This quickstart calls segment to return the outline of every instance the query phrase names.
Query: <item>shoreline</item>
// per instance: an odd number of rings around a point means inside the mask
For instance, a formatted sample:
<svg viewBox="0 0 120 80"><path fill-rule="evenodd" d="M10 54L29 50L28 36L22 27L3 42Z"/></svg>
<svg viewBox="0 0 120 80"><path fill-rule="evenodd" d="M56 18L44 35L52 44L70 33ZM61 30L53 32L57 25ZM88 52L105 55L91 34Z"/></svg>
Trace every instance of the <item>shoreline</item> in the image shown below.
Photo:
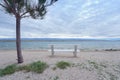
<svg viewBox="0 0 120 80"><path fill-rule="evenodd" d="M120 49L116 49L113 48L109 49L93 49L95 50L91 49L92 50L88 49L78 49L78 51L85 52L94 52L99 51L97 52L108 51L120 51ZM22 49L22 51L50 51L52 49ZM16 51L16 49L0 49L0 51ZM67 51L72 50L74 49L59 49L62 50L66 51L69 50Z"/></svg>

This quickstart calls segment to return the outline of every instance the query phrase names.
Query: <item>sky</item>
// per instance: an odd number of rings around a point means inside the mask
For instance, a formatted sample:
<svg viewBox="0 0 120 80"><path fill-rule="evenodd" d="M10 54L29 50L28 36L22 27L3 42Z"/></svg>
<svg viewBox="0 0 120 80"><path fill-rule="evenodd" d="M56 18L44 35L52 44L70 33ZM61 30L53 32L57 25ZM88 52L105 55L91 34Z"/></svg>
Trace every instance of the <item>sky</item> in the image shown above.
<svg viewBox="0 0 120 80"><path fill-rule="evenodd" d="M55 4L47 8L47 15L46 13L44 20L27 18L22 19L21 24L21 37L24 38L120 38L120 0L73 0L58 0ZM0 38L15 38L16 31L15 26L15 20L14 16L11 16L1 9L0 10Z"/></svg>

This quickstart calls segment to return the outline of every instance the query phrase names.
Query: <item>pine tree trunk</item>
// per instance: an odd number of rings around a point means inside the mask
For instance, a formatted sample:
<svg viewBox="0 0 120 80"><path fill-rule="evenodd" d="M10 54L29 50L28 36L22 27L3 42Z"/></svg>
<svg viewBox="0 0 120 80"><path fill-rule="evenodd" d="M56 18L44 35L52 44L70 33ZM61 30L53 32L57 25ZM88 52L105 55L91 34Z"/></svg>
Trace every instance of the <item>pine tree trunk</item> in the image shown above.
<svg viewBox="0 0 120 80"><path fill-rule="evenodd" d="M17 52L17 56L18 60L17 58L18 62L19 63L23 63L23 58L21 50L21 40L20 29L20 25L21 19L19 15L17 15L16 18L16 44Z"/></svg>

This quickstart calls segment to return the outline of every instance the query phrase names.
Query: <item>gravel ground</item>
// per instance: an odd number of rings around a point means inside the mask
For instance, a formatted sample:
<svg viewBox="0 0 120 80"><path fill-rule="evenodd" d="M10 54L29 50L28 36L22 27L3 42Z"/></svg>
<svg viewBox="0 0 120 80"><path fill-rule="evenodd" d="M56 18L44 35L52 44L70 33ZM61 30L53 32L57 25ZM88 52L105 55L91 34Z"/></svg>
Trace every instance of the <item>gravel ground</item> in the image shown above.
<svg viewBox="0 0 120 80"><path fill-rule="evenodd" d="M19 65L23 65L31 63L35 61L43 61L49 64L49 68L46 69L42 74L38 74L33 72L27 72L23 71L15 72L14 74L5 76L4 77L0 77L0 80L120 80L120 51L115 51L107 52L103 51L99 52L82 52L78 53L78 57L76 58L74 58L72 53L68 53L64 52L56 53L54 57L52 57L50 56L50 52L44 51L23 51L24 61L26 61L22 64ZM8 65L16 63L16 51L0 51L0 68L3 68ZM70 67L69 67L66 69L62 69L56 68L58 69L54 70L53 69L58 61L66 61L75 64ZM92 62L95 62L95 64L92 64ZM96 67L97 66L99 67Z"/></svg>

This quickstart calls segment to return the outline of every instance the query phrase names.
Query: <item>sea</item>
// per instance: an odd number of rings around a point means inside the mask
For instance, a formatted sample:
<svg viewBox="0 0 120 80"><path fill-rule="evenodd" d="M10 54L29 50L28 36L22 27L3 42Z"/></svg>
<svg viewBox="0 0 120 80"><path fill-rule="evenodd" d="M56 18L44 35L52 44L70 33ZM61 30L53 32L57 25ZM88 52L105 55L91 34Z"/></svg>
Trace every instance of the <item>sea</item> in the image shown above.
<svg viewBox="0 0 120 80"><path fill-rule="evenodd" d="M21 43L22 50L49 50L51 49L51 45L54 45L54 48L57 49L68 50L73 49L76 44L78 49L78 50L89 51L97 51L104 50L108 51L110 50L114 51L112 50L116 51L120 50L120 40L118 39L113 40L115 39L87 39L73 38L75 39L71 38L66 39L64 38L22 38ZM4 38L0 39L0 50L16 50L16 43L15 38Z"/></svg>

